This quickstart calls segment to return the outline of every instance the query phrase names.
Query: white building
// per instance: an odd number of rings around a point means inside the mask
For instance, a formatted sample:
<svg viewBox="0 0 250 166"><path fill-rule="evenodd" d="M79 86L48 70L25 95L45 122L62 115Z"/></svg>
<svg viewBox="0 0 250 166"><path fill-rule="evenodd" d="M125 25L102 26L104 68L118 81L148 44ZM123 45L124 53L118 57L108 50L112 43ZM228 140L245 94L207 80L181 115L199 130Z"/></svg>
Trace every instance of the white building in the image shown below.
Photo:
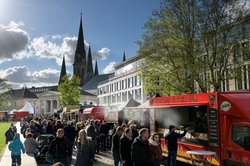
<svg viewBox="0 0 250 166"><path fill-rule="evenodd" d="M117 109L121 106L128 102L129 99L132 98L141 104L145 102L147 99L143 89L143 84L139 76L139 68L143 60L141 59L137 56L134 57L129 59L115 66L115 71L113 75L109 77L109 79L98 84L98 93L97 95L98 105L103 106L107 109L108 108L113 109Z"/></svg>

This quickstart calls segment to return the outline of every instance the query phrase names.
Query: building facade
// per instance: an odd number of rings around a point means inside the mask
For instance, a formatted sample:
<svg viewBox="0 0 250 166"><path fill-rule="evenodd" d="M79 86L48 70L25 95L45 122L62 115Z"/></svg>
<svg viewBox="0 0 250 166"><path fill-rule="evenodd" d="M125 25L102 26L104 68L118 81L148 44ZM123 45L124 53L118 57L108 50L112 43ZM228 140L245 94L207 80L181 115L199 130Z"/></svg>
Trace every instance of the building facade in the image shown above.
<svg viewBox="0 0 250 166"><path fill-rule="evenodd" d="M110 109L117 109L123 104L128 102L131 98L142 104L143 103L147 100L147 98L144 92L143 88L143 84L139 76L139 69L142 62L142 59L141 59L137 56L124 61L116 66L115 65L115 70L114 74L109 77L109 79L98 84L98 105L106 107L108 109L110 106Z"/></svg>

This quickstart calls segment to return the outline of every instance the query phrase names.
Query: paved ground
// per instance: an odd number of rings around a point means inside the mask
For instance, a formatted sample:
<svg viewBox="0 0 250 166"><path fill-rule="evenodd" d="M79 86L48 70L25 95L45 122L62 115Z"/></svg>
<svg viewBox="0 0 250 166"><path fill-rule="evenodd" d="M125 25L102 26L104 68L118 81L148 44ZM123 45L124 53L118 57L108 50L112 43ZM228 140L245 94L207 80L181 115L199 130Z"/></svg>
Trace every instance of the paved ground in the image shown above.
<svg viewBox="0 0 250 166"><path fill-rule="evenodd" d="M111 156L111 152L109 151L105 151L107 152L100 152L100 153L95 155L95 157L97 160L94 164L94 166L111 166L113 165L113 161ZM72 166L74 165L76 157L75 153L73 153L73 155ZM50 166L50 164L46 164L38 163L38 166Z"/></svg>

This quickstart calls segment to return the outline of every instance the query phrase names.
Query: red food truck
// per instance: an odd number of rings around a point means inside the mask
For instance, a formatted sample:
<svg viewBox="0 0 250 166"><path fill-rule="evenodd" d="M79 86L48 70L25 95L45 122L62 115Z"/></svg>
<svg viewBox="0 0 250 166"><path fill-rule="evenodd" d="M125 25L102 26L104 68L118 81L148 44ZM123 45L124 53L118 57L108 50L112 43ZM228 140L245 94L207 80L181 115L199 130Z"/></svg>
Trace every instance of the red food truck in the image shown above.
<svg viewBox="0 0 250 166"><path fill-rule="evenodd" d="M99 106L93 106L95 107L85 108L82 113L78 113L78 116L79 120L84 120L82 119L87 120L87 119L100 120L102 122L104 119L104 111L103 107Z"/></svg>
<svg viewBox="0 0 250 166"><path fill-rule="evenodd" d="M127 108L125 116L128 115L131 117L137 117L137 121L150 129L150 132L158 132L163 135L161 142L164 155L167 156L167 150L165 141L163 136L168 132L168 127L171 125L187 127L190 129L186 136L178 141L178 155L177 160L188 163L194 162L198 165L203 165L204 158L213 165L238 166L250 166L250 92L213 92L215 93L192 94L173 96L169 96L157 97L150 99L149 106L146 106L138 108ZM191 155L186 151L194 151L196 150L214 152L215 155L204 155L203 158ZM178 132L182 133L181 128Z"/></svg>

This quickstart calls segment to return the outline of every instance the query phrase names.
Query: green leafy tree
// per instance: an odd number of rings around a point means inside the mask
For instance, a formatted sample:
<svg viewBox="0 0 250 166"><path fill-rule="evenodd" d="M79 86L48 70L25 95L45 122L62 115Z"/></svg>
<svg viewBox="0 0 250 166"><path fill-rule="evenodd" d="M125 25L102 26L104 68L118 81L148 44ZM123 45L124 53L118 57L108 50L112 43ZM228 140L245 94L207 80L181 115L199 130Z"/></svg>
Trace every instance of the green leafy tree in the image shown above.
<svg viewBox="0 0 250 166"><path fill-rule="evenodd" d="M79 84L80 86L80 81L79 77L73 75L73 76L70 80L69 76L66 76L66 74L63 78L63 83L60 83L58 89L59 89L60 103L62 106L69 105L74 105L79 104L80 91Z"/></svg>
<svg viewBox="0 0 250 166"><path fill-rule="evenodd" d="M145 60L141 69L141 75L144 82L145 91L151 96L157 93L164 95L169 95L194 92L194 86L197 82L198 88L203 92L207 92L212 85L214 91L218 91L221 82L229 65L228 58L233 47L238 40L238 36L229 25L237 23L241 18L242 14L236 4L239 4L237 0L225 2L222 0L203 0L199 1L195 0L163 0L159 10L154 11L152 16L144 26L145 30L141 41L137 41L140 47L139 54ZM221 70L215 65L221 61ZM204 80L204 73L210 73ZM214 76L215 70L217 74Z"/></svg>
<svg viewBox="0 0 250 166"><path fill-rule="evenodd" d="M7 80L0 78L0 110L6 109L8 106L7 96L8 98L7 93L10 89L12 87L6 82Z"/></svg>

